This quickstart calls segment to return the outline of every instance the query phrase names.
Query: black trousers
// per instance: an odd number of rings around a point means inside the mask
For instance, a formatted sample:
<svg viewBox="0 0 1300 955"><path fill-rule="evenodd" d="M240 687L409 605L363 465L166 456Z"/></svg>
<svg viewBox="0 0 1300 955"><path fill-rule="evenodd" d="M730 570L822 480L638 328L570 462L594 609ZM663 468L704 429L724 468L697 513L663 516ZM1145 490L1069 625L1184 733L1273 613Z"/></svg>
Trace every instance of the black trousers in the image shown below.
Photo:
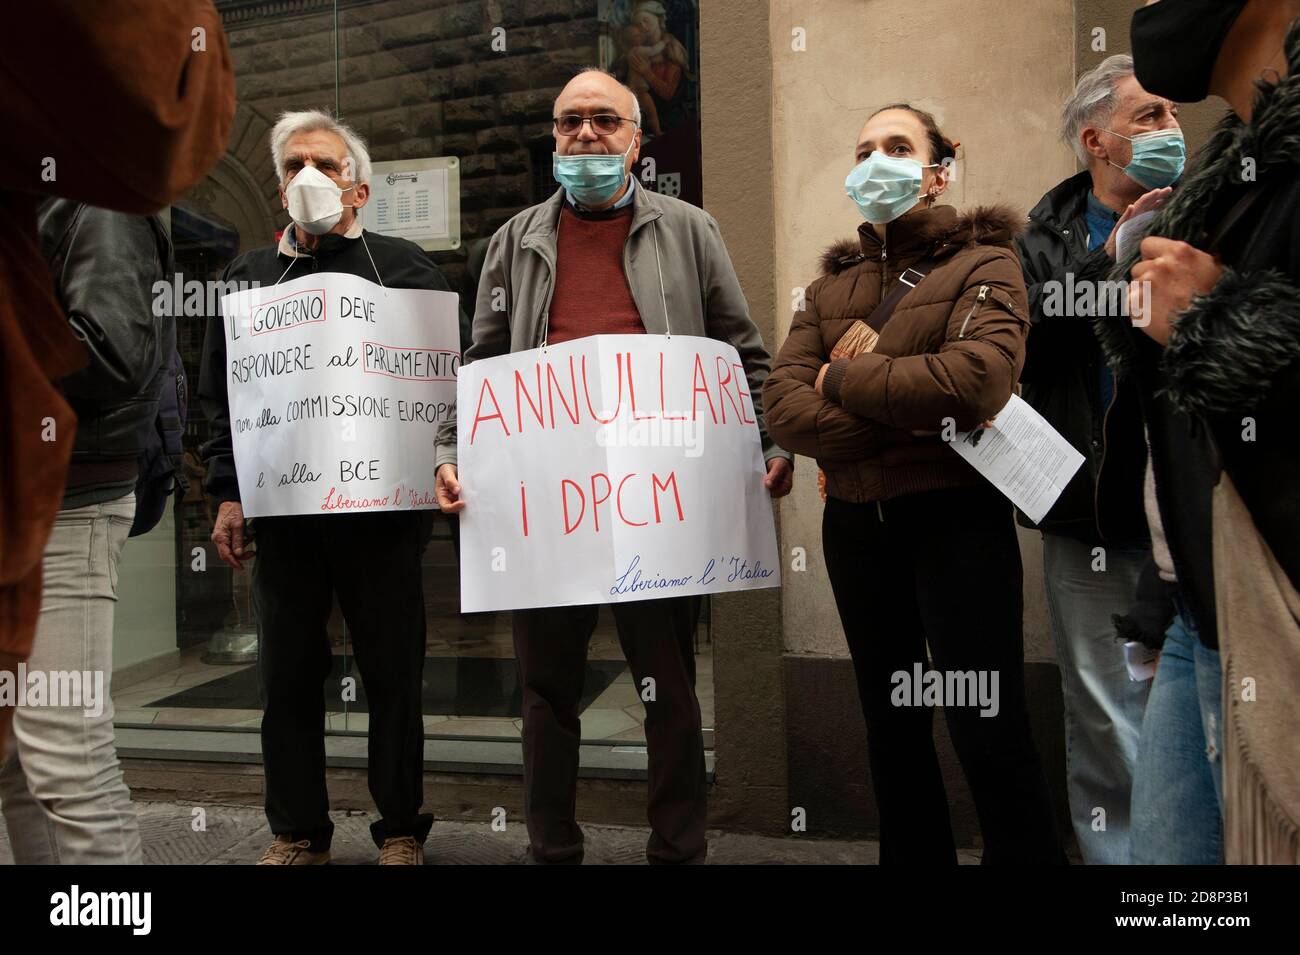
<svg viewBox="0 0 1300 955"><path fill-rule="evenodd" d="M700 610L699 597L679 597L612 604L619 640L645 707L645 730L648 752L648 818L652 830L646 854L651 863L699 862L706 856L707 790L700 710L695 691L694 633ZM525 784L525 813L532 857L536 862L582 862L584 836L576 821L576 798L581 724L577 712L582 693L589 641L597 623L598 605L516 610L513 615L514 643L523 691L523 745ZM645 679L654 679L654 700L645 700Z"/></svg>
<svg viewBox="0 0 1300 955"><path fill-rule="evenodd" d="M853 661L867 729L871 777L879 813L881 864L954 864L956 856L948 806L932 733L932 707L896 705L899 672L913 676L916 662L927 670L926 646L937 670L998 672L997 714L985 717L978 705L945 706L945 714L956 751L970 787L983 835L985 863L1065 863L1046 782L1031 736L1024 689L1022 568L1011 504L989 484L975 487L913 494L883 502L859 504L828 498L823 519L823 545L828 572Z"/></svg>
<svg viewBox="0 0 1300 955"><path fill-rule="evenodd" d="M370 829L377 846L390 837L413 836L423 843L432 825L432 815L419 813L423 799L423 740L422 697L425 615L420 562L431 524L421 512L379 512L367 514L313 515L261 518L254 521L257 554L251 585L259 632L259 662L264 710L261 730L266 786L266 812L272 833L310 840L316 852L328 848L332 835L325 778L324 685L333 663L326 628L335 593L350 633L354 654L369 706L368 783L381 817Z"/></svg>

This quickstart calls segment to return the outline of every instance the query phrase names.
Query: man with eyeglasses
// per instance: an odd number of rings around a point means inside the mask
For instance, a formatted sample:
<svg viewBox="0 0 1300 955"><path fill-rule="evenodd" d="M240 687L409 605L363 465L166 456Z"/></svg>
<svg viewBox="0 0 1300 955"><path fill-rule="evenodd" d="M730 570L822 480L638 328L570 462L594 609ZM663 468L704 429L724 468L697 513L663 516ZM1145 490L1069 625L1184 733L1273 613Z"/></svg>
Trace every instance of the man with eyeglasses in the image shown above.
<svg viewBox="0 0 1300 955"><path fill-rule="evenodd" d="M743 362L767 461L765 484L773 498L789 493L793 479L790 455L772 443L763 424L761 390L771 359L754 324L715 220L696 206L645 190L630 173L640 146L640 109L633 92L604 70L585 69L571 80L556 99L554 175L562 187L549 200L522 211L498 230L490 243L479 285L472 344L463 358L467 362L598 334L669 333L705 336L732 343ZM700 610L700 597L676 597L612 604L619 640L639 690L653 680L653 698L645 701L651 836L646 850L650 863L702 863L706 854L706 778L700 711L695 691L694 633ZM523 743L526 817L532 862L579 863L583 857L583 835L574 817L580 737L579 708L588 644L597 622L599 605L523 609L513 612L514 643L523 689ZM456 426L452 415L439 432L436 460L438 504L449 513L463 510L456 468ZM504 294L506 309L493 308Z"/></svg>

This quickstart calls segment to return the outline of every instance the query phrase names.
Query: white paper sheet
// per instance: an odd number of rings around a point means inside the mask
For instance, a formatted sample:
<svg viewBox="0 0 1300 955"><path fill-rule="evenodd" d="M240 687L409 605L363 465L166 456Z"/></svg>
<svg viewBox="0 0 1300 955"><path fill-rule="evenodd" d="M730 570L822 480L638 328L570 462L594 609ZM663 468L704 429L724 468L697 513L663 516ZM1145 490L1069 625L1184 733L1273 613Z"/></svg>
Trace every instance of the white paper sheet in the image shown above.
<svg viewBox="0 0 1300 955"><path fill-rule="evenodd" d="M988 428L958 433L950 444L956 451L1036 523L1041 521L1084 461L1084 457L1059 434L1040 414L1018 396L1013 395Z"/></svg>
<svg viewBox="0 0 1300 955"><path fill-rule="evenodd" d="M1130 252L1135 250L1147 233L1150 221L1155 214L1154 210L1136 216L1118 226L1116 232L1116 261L1124 261Z"/></svg>

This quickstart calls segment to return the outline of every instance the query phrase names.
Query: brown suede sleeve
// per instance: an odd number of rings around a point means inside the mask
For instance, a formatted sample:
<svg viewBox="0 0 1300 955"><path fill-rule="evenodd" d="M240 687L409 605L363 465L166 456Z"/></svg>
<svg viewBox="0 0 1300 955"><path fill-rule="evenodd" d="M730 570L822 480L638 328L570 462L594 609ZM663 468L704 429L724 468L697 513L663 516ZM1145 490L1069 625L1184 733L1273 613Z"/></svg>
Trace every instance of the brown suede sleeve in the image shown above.
<svg viewBox="0 0 1300 955"><path fill-rule="evenodd" d="M22 27L0 31L0 109L6 130L6 148L0 151L0 180L7 189L59 195L126 212L150 213L174 200L196 183L224 154L235 111L234 68L220 19L212 0L108 0L43 0L22 6ZM50 38L56 38L57 57L51 57Z"/></svg>
<svg viewBox="0 0 1300 955"><path fill-rule="evenodd" d="M0 704L0 759L3 759L6 753L6 745L15 707ZM23 658L16 655L0 651L0 672L7 672L13 675L12 679L16 680L18 665Z"/></svg>

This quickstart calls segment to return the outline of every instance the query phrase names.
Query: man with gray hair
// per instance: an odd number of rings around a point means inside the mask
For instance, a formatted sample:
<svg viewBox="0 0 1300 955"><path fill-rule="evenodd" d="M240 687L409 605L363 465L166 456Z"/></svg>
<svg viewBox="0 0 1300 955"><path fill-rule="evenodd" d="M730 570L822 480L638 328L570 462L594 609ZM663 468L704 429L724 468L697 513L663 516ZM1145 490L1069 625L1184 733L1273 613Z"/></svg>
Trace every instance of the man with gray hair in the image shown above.
<svg viewBox="0 0 1300 955"><path fill-rule="evenodd" d="M1123 650L1116 641L1112 616L1130 609L1142 569L1149 563L1151 545L1143 508L1143 478L1147 453L1136 394L1115 382L1091 328L1095 310L1123 308L1124 295L1111 295L1105 279L1115 260L1117 226L1160 205L1183 170L1184 146L1175 103L1144 91L1134 76L1131 56L1113 55L1080 78L1062 113L1062 135L1086 169L1052 188L1031 211L1025 232L1015 239L1028 290L1032 322L1021 379L1025 397L1086 459L1038 528L1043 532L1045 587L1064 695L1068 788L1073 826L1085 863L1128 863L1129 803L1138 738L1150 682L1130 679Z"/></svg>
<svg viewBox="0 0 1300 955"><path fill-rule="evenodd" d="M420 864L433 816L419 812L423 798L422 680L425 643L425 610L420 562L430 530L426 511L377 512L261 517L255 520L257 550L251 586L259 633L259 661L264 707L261 729L268 821L276 839L263 857L262 864L320 864L328 861L332 829L325 778L323 687L334 662L325 628L335 595L347 623L369 708L368 786L382 817L371 828L383 864ZM350 128L321 111L283 113L272 130L270 144L282 203L292 220L278 243L240 254L226 269L221 281L268 285L321 272L349 273L391 288L450 290L440 271L414 242L364 231L356 214L369 197L370 159L364 143ZM227 384L228 369L222 316L214 315L207 328L198 393L214 433L202 452L207 466L206 489L219 505L212 538L222 559L237 571L250 556L254 527L244 519L232 443Z"/></svg>
<svg viewBox="0 0 1300 955"><path fill-rule="evenodd" d="M671 333L715 338L733 344L743 364L767 463L766 486L773 498L789 492L792 481L790 455L772 443L764 428L760 390L771 365L715 221L705 211L674 198L648 192L630 173L640 146L639 110L634 93L605 71L586 68L564 87L554 105L554 175L561 187L549 199L522 211L497 231L488 250L480 281L468 362L601 334ZM619 640L638 687L651 679L656 691L645 699L650 835L646 853L652 863L691 863L705 861L707 814L705 764L700 708L695 691L694 635L701 598L688 596L612 603ZM523 695L524 806L532 859L539 863L577 863L583 859L583 834L574 818L581 731L579 716L588 643L598 620L598 604L515 610L512 630ZM436 456L438 501L446 513L484 505L463 499L458 474L456 421L449 417L440 429ZM506 310L495 306L504 291Z"/></svg>

